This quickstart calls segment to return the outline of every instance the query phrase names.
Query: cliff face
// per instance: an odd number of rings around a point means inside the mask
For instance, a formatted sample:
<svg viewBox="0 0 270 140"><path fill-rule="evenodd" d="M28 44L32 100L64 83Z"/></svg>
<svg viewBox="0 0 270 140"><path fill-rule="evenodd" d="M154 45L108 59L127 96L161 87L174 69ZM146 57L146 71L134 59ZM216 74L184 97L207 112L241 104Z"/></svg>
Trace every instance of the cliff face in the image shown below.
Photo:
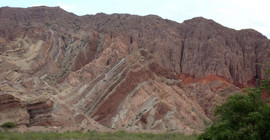
<svg viewBox="0 0 270 140"><path fill-rule="evenodd" d="M229 94L240 91L238 87L253 84L258 79L262 78L265 65L270 59L270 47L269 40L261 34L251 29L238 31L224 27L213 21L199 17L185 21L181 24L152 15L143 17L131 15L123 15L117 14L109 15L103 14L79 16L66 12L60 8L38 7L24 9L4 7L0 9L0 99L0 108L7 108L12 116L15 109L22 110L14 116L25 116L14 121L19 124L34 125L58 125L105 129L109 128L139 130L175 130L188 133L201 131L210 122L214 106L224 101ZM5 123L7 117L3 117L5 110L1 109L0 123Z"/></svg>
<svg viewBox="0 0 270 140"><path fill-rule="evenodd" d="M113 16L100 14L94 17L95 24L100 25L96 28L102 32L108 32L115 33L122 34L122 39L132 48L130 49L144 48L148 49L153 55L158 63L165 68L170 69L178 73L184 73L193 75L196 77L202 77L211 74L219 75L228 78L233 82L241 84L245 84L250 80L254 78L262 78L262 74L263 68L259 65L253 65L256 63L264 64L269 58L269 41L266 37L251 29L238 31L224 27L214 21L205 19L200 17L185 21L181 24L175 23L171 21L165 20L155 16L137 17L133 17L129 15L124 15L120 16L119 20L113 19Z"/></svg>

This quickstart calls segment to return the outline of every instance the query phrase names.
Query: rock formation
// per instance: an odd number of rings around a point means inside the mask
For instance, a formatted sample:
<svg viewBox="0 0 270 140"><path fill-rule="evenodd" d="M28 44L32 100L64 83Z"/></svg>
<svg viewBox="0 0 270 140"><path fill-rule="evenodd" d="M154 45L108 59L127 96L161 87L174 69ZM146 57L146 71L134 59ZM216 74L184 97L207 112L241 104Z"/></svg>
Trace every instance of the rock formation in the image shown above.
<svg viewBox="0 0 270 140"><path fill-rule="evenodd" d="M76 16L57 7L48 7L16 8L2 7L0 13L0 124L11 120L18 124L30 126L65 126L94 129L156 130L173 130L186 133L200 132L211 122L214 106L224 101L229 94L240 92L242 87L255 84L256 80L264 77L263 73L267 63L270 59L270 42L266 37L254 30L248 29L239 31L227 28L211 20L199 17L185 21L181 24L152 15L142 17L128 14L115 14L109 15L101 13L94 15Z"/></svg>

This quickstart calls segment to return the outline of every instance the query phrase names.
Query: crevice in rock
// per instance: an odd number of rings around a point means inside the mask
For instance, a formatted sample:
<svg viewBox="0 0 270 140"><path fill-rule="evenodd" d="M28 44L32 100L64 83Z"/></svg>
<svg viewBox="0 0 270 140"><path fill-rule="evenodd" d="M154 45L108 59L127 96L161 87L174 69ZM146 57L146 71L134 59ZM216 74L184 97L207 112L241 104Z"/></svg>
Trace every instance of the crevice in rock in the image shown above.
<svg viewBox="0 0 270 140"><path fill-rule="evenodd" d="M258 50L258 45L256 45L255 48L254 52L255 50L255 58L256 56L255 61L255 79L259 79L260 78L259 73L260 68L259 70L258 57L258 53L257 48Z"/></svg>
<svg viewBox="0 0 270 140"><path fill-rule="evenodd" d="M229 71L232 78L234 79L234 75L233 70L232 62L230 62L229 67Z"/></svg>
<svg viewBox="0 0 270 140"><path fill-rule="evenodd" d="M97 59L101 50L101 38L99 38L98 43L96 49L96 51L94 59Z"/></svg>
<svg viewBox="0 0 270 140"><path fill-rule="evenodd" d="M183 62L183 58L185 46L186 35L187 33L186 32L188 31L186 31L184 37L184 39L182 41L181 51L180 62L180 73L183 73L183 64L182 66Z"/></svg>
<svg viewBox="0 0 270 140"><path fill-rule="evenodd" d="M130 44L134 43L133 42L133 37L131 35L130 40Z"/></svg>

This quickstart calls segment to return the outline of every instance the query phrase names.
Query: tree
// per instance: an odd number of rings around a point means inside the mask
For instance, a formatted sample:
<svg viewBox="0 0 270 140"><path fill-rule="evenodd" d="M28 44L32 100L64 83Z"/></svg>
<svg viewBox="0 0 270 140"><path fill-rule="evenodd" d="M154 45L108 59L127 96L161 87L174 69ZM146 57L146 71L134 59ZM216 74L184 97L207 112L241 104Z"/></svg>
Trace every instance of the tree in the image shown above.
<svg viewBox="0 0 270 140"><path fill-rule="evenodd" d="M238 93L228 97L226 102L221 105L216 107L215 115L215 119L213 123L210 127L206 129L204 133L199 136L199 139L204 140L270 140L270 107L267 103L262 97L262 93L266 91L269 95L270 87L270 80L268 79L266 80L262 80L262 83L260 87L250 88L246 89L246 94L242 93ZM266 71L270 74L270 70Z"/></svg>

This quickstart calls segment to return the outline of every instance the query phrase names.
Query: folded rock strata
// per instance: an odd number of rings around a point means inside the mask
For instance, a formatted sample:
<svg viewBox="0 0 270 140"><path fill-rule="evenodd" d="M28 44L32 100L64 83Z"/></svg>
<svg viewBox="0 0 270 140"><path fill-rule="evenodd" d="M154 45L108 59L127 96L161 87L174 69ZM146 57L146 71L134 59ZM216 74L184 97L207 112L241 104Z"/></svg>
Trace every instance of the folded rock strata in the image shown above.
<svg viewBox="0 0 270 140"><path fill-rule="evenodd" d="M94 129L157 130L165 131L172 130L187 133L200 132L211 122L214 106L225 101L227 96L236 92L241 92L241 88L252 85L256 85L258 80L264 78L264 71L270 58L270 42L266 37L254 30L248 29L237 31L223 26L211 20L200 17L195 18L178 23L152 15L144 16L139 16L124 14L115 14L109 15L101 13L94 15L76 16L57 7L48 7L16 8L2 7L0 11L0 124L10 121L29 126L64 126Z"/></svg>

